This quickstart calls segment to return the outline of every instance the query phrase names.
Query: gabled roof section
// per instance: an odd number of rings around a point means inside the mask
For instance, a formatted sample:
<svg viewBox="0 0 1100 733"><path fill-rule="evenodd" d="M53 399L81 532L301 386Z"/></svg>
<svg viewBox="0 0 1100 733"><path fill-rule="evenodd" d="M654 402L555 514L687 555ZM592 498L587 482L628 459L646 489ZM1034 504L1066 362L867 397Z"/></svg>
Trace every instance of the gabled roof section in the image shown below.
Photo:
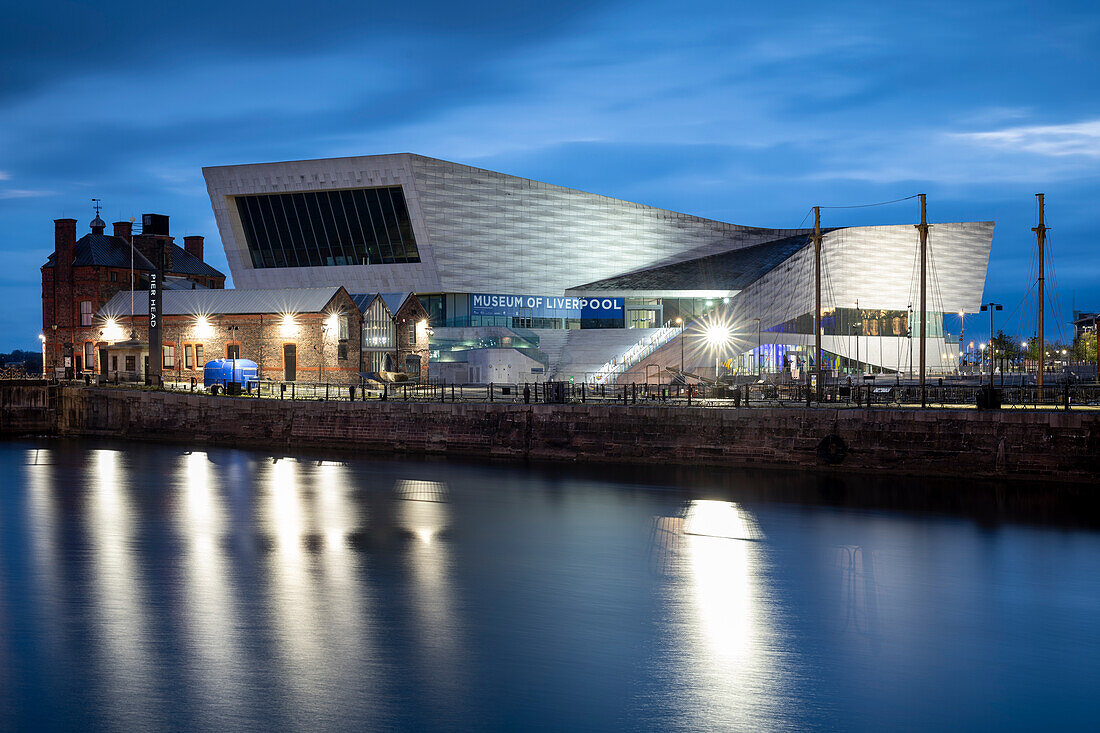
<svg viewBox="0 0 1100 733"><path fill-rule="evenodd" d="M392 292L388 293L380 293L380 295L392 313L396 315L400 309L404 306L405 302L412 296L412 292Z"/></svg>
<svg viewBox="0 0 1100 733"><path fill-rule="evenodd" d="M166 315L272 314L318 313L323 311L343 287L325 287L320 288L272 289L233 289L163 290L162 312ZM120 291L99 311L99 315L115 317L130 315L131 291ZM135 291L133 295L134 315L148 315L148 291Z"/></svg>
<svg viewBox="0 0 1100 733"><path fill-rule="evenodd" d="M132 249L134 269L145 272L154 271L154 265L139 251L122 238L104 234L90 233L78 240L74 248L73 267L98 266L130 269ZM168 271L175 274L225 278L224 274L190 253L176 243L169 244L174 266ZM54 267L55 253L51 253L43 267Z"/></svg>
<svg viewBox="0 0 1100 733"><path fill-rule="evenodd" d="M171 272L175 274L192 275L211 277L225 277L225 275L202 260L188 252L182 247L172 242L170 246L172 250L173 265Z"/></svg>
<svg viewBox="0 0 1100 733"><path fill-rule="evenodd" d="M350 296L355 303L360 312L365 313L375 301L382 297L380 293L366 293L364 294L352 294ZM385 307L385 302L383 299L383 304Z"/></svg>
<svg viewBox="0 0 1100 733"><path fill-rule="evenodd" d="M124 239L110 235L90 233L78 240L74 248L73 267L95 266L127 268L131 267L131 245ZM133 248L133 263L135 270L150 271L154 269L152 263L137 250ZM54 267L55 253L51 253L44 267Z"/></svg>
<svg viewBox="0 0 1100 733"><path fill-rule="evenodd" d="M577 291L740 291L812 242L810 236L803 234L672 264L638 271L570 288Z"/></svg>

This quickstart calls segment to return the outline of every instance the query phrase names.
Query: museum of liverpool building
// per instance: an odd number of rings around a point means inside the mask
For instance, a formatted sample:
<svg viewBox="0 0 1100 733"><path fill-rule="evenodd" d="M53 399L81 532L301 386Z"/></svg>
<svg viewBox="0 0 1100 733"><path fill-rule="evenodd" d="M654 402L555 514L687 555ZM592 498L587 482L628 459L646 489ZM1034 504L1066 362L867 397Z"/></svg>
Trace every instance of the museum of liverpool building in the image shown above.
<svg viewBox="0 0 1100 733"><path fill-rule="evenodd" d="M432 376L459 382L516 382L567 379L608 382L669 376L665 366L711 376L717 371L796 375L813 363L814 255L809 229L772 229L734 225L413 154L397 154L203 168L205 179L235 287L261 289L343 287L350 293L413 292L430 315ZM911 224L825 229L822 250L823 366L837 373L877 371L906 373L918 357L919 273L917 229ZM959 355L960 337L944 333L944 314L975 313L981 300L993 230L993 222L933 223L929 235L928 364L933 373L953 370Z"/></svg>

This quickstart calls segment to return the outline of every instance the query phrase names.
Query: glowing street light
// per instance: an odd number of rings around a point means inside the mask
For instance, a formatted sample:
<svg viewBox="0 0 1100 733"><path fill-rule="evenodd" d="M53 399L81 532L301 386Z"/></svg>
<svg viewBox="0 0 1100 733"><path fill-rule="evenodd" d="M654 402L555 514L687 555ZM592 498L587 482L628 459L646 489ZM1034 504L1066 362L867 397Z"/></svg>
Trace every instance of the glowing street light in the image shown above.
<svg viewBox="0 0 1100 733"><path fill-rule="evenodd" d="M705 329L704 336L706 341L715 351L715 376L716 384L719 377L719 365L724 346L728 345L732 335L729 327L721 324L712 324Z"/></svg>
<svg viewBox="0 0 1100 733"><path fill-rule="evenodd" d="M684 323L682 317L677 317L675 320L676 324L680 326L681 330L681 357L680 370L682 374L686 369L684 361ZM686 377L685 382L686 384Z"/></svg>

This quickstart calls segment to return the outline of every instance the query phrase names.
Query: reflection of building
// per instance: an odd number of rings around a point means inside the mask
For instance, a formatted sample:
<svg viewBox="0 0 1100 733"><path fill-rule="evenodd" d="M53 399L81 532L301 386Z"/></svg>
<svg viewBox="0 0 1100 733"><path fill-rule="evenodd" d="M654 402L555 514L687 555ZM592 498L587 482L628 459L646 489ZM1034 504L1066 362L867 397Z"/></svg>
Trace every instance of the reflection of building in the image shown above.
<svg viewBox="0 0 1100 733"><path fill-rule="evenodd" d="M114 222L112 236L104 233L106 225L97 215L91 222L91 232L77 240L77 221L72 219L55 219L55 249L42 269L43 335L45 339L46 371L62 370L77 378L83 373L98 373L99 367L95 354L97 345L102 343L95 315L117 292L130 289L131 267L137 289L148 289L148 273L154 270L153 261L164 251L164 282L167 289L224 288L225 275L203 261L204 245L202 236L184 236L184 247L176 245L169 233L167 216L145 213L141 232L133 235L131 222Z"/></svg>
<svg viewBox="0 0 1100 733"><path fill-rule="evenodd" d="M341 284L353 292L412 291L426 307L442 362L450 344L490 339L498 357L517 367L513 380L598 376L606 362L623 372L643 339L665 343L675 338L677 318L688 324L719 309L734 320L733 329L745 333L761 324L761 349L746 339L730 357L751 351L753 359L779 369L806 358L813 335L813 249L806 229L787 230L746 227L701 218L421 156L402 154L205 168L204 173L229 264L238 287L292 287ZM897 369L908 365L910 308L919 301L916 270L917 234L912 225L827 229L824 242L825 359L840 371L857 365ZM942 314L977 310L992 238L992 223L933 224L928 360L933 369L955 363L956 344L942 334ZM463 354L471 366L451 369L472 379L501 371L492 363L483 368ZM523 340L529 350L502 346L505 337ZM489 327L510 330L511 334L471 332ZM686 366L714 364L713 353Z"/></svg>

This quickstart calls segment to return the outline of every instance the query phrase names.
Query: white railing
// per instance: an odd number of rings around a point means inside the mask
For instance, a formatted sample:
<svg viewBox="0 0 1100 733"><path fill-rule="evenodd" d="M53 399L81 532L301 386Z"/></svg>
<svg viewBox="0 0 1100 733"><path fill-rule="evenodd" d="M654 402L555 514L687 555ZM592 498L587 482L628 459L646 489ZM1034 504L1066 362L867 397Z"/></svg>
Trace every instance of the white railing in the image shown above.
<svg viewBox="0 0 1100 733"><path fill-rule="evenodd" d="M682 330L682 326L666 324L649 336L642 339L617 357L606 363L594 374L592 380L597 383L609 378L623 373L641 361L668 342Z"/></svg>

